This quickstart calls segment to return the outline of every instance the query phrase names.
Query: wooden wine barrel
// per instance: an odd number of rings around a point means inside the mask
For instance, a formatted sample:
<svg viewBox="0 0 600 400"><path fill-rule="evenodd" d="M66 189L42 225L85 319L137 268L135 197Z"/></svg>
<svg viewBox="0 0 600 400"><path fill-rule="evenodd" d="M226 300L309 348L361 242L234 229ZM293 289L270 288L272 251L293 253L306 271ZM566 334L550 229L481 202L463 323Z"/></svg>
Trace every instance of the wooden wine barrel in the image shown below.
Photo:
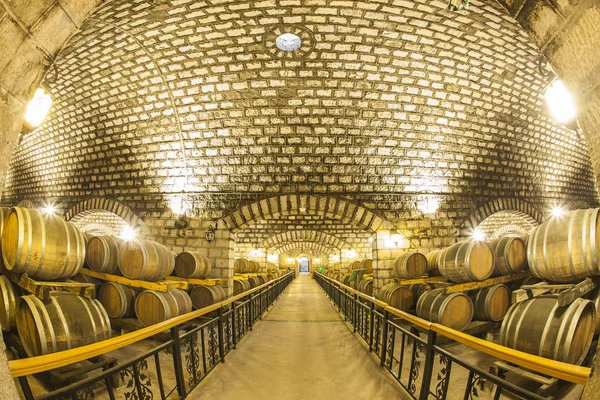
<svg viewBox="0 0 600 400"><path fill-rule="evenodd" d="M21 293L21 289L15 285L5 276L0 276L0 325L3 331L12 331L16 329L15 315L16 303Z"/></svg>
<svg viewBox="0 0 600 400"><path fill-rule="evenodd" d="M506 285L500 284L482 288L475 292L471 293L471 297L473 301L475 309L473 319L481 321L501 321L504 317L511 304L511 291Z"/></svg>
<svg viewBox="0 0 600 400"><path fill-rule="evenodd" d="M598 260L600 252L600 219L597 214L600 209L588 209L571 211L560 217L555 217L550 219L534 229L530 236L527 251L527 257L530 270L534 276L556 282L576 282L585 277L599 275L600 271Z"/></svg>
<svg viewBox="0 0 600 400"><path fill-rule="evenodd" d="M457 283L461 283L477 281L482 281L490 277L494 270L495 256L490 246L484 242L472 240L468 240L459 242L443 250L439 256L438 265L439 270L442 275L449 280Z"/></svg>
<svg viewBox="0 0 600 400"><path fill-rule="evenodd" d="M1 238L4 228L4 221L10 210L10 208L4 207L0 207L0 238ZM0 242L0 250L1 248L1 240Z"/></svg>
<svg viewBox="0 0 600 400"><path fill-rule="evenodd" d="M256 287L261 285L261 282L259 278L257 277L249 277L248 280L249 283L252 289L253 289Z"/></svg>
<svg viewBox="0 0 600 400"><path fill-rule="evenodd" d="M82 232L82 233L84 237L86 248L87 250L87 245L92 238L96 236L86 232Z"/></svg>
<svg viewBox="0 0 600 400"><path fill-rule="evenodd" d="M243 258L239 258L234 260L234 272L237 273L245 273L249 272L249 269L248 260L247 260Z"/></svg>
<svg viewBox="0 0 600 400"><path fill-rule="evenodd" d="M108 316L111 318L126 318L133 317L135 313L134 305L135 305L136 292L131 288L118 283L106 282L100 288L98 292L98 299L106 311Z"/></svg>
<svg viewBox="0 0 600 400"><path fill-rule="evenodd" d="M341 278L341 283L342 283L347 286L350 286L350 276L345 276Z"/></svg>
<svg viewBox="0 0 600 400"><path fill-rule="evenodd" d="M428 265L427 268L427 272L428 276L439 276L441 275L438 268L438 263L439 257L443 250L444 249L437 249L439 250L434 250L426 254L426 257Z"/></svg>
<svg viewBox="0 0 600 400"><path fill-rule="evenodd" d="M353 262L350 265L350 270L355 270L360 269L361 261L358 260Z"/></svg>
<svg viewBox="0 0 600 400"><path fill-rule="evenodd" d="M358 286L358 290L363 293L369 296L372 296L373 288L373 280L363 280L359 282Z"/></svg>
<svg viewBox="0 0 600 400"><path fill-rule="evenodd" d="M246 272L253 273L258 272L259 268L260 267L258 262L249 260L248 263L248 271Z"/></svg>
<svg viewBox="0 0 600 400"><path fill-rule="evenodd" d="M194 309L200 309L222 301L227 298L227 294L226 289L220 286L203 286L197 285L191 293L191 298Z"/></svg>
<svg viewBox="0 0 600 400"><path fill-rule="evenodd" d="M86 257L86 263L91 270L112 274L120 273L118 267L118 260L119 250L123 243L121 239L111 236L95 236L90 239L87 244Z"/></svg>
<svg viewBox="0 0 600 400"><path fill-rule="evenodd" d="M173 288L169 288L167 292L159 292L151 290L146 290L139 294L135 300L135 313L139 321L145 326L153 325L192 311L192 303L189 295L183 290Z"/></svg>
<svg viewBox="0 0 600 400"><path fill-rule="evenodd" d="M17 301L16 322L18 333L26 353L31 357L65 350L109 339L111 335L111 327L108 315L98 300L91 300L66 292L54 292L50 297L50 301L45 303L33 295L23 296Z"/></svg>
<svg viewBox="0 0 600 400"><path fill-rule="evenodd" d="M526 248L521 238L515 237L502 237L488 242L495 255L495 266L493 274L495 276L509 275L522 270L526 265L527 261L526 252Z"/></svg>
<svg viewBox="0 0 600 400"><path fill-rule="evenodd" d="M414 297L412 292L409 287L405 286L401 286L394 283L389 283L381 288L379 292L379 299L385 302L391 306L400 310L406 311L411 308L414 304Z"/></svg>
<svg viewBox="0 0 600 400"><path fill-rule="evenodd" d="M512 291L520 289L521 286L528 285L533 285L537 283L543 282L543 279L538 278L533 276L528 276L528 277L515 281L508 283L508 285Z"/></svg>
<svg viewBox="0 0 600 400"><path fill-rule="evenodd" d="M161 244L156 242L142 239L135 239L130 241L124 242L119 251L118 263L119 269L124 276L131 279L150 281L158 281L163 279L173 271L175 264L175 258L173 252Z"/></svg>
<svg viewBox="0 0 600 400"><path fill-rule="evenodd" d="M212 263L210 259L199 252L181 252L175 259L175 270L177 276L189 278L204 278L208 276L212 269Z"/></svg>
<svg viewBox="0 0 600 400"><path fill-rule="evenodd" d="M590 347L596 324L595 308L591 301L579 298L569 305L562 307L558 307L558 295L543 295L513 305L508 311L501 326L500 335L500 344L524 352L572 364L580 364L584 359Z"/></svg>
<svg viewBox="0 0 600 400"><path fill-rule="evenodd" d="M360 268L358 269L366 269L365 274L371 274L373 273L373 269L372 264L373 266L373 260L371 259L365 259L360 262Z"/></svg>
<svg viewBox="0 0 600 400"><path fill-rule="evenodd" d="M259 280L260 284L261 285L266 283L267 281L265 277L266 276L260 275L259 274L256 278Z"/></svg>
<svg viewBox="0 0 600 400"><path fill-rule="evenodd" d="M472 320L474 312L474 307L470 298L463 293L457 293L445 294L443 289L435 289L424 293L417 302L416 311L418 316L432 322L441 324L460 331Z"/></svg>
<svg viewBox="0 0 600 400"><path fill-rule="evenodd" d="M427 270L427 266L428 266L426 257L422 254L417 252L406 252L395 259L393 265L394 271L397 277L407 279L418 278L424 275Z"/></svg>
<svg viewBox="0 0 600 400"><path fill-rule="evenodd" d="M415 302L419 302L418 301L423 294L428 291L434 289L433 285L428 283L425 283L421 284L415 284L409 285L409 287L413 293L414 299Z"/></svg>
<svg viewBox="0 0 600 400"><path fill-rule="evenodd" d="M85 244L83 235L75 226L55 215L43 215L39 210L12 207L5 219L2 240L2 255L4 263L7 269L18 273L26 273L33 278L43 280L50 280L74 276L78 273L85 260Z"/></svg>
<svg viewBox="0 0 600 400"><path fill-rule="evenodd" d="M586 296L587 298L593 302L595 307L596 313L595 329L594 333L597 334L595 335L600 334L600 289L595 289Z"/></svg>
<svg viewBox="0 0 600 400"><path fill-rule="evenodd" d="M234 295L237 295L247 291L251 289L250 283L246 280L235 280L233 281L234 287Z"/></svg>

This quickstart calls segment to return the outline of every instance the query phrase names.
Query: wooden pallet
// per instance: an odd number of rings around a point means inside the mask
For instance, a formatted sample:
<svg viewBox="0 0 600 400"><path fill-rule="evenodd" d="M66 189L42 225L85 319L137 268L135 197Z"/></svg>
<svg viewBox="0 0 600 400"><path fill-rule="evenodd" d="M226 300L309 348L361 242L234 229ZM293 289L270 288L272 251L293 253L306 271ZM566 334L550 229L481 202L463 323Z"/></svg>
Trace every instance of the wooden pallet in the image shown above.
<svg viewBox="0 0 600 400"><path fill-rule="evenodd" d="M26 274L20 274L10 271L3 267L2 268L2 273L10 279L14 283L25 291L34 295L40 299L46 301L50 299L50 293L54 291L61 291L70 292L91 299L96 299L96 289L94 284L90 283L83 283L71 281L66 282L62 281L58 282L40 281L31 278Z"/></svg>
<svg viewBox="0 0 600 400"><path fill-rule="evenodd" d="M503 361L496 361L490 368L490 372L505 380L505 376L508 372L513 373L531 382L535 382L541 386L536 391L537 394L548 399L553 399L552 393L556 390L557 385L559 381L558 379L539 374ZM500 390L497 387L496 390Z"/></svg>
<svg viewBox="0 0 600 400"><path fill-rule="evenodd" d="M596 283L591 278L587 278L576 284L550 284L546 282L542 282L532 285L524 285L519 289L512 292L512 304L536 297L543 294L552 293L558 294L558 304L560 307L568 305L577 299L588 293L597 287Z"/></svg>
<svg viewBox="0 0 600 400"><path fill-rule="evenodd" d="M226 279L206 278L202 279L196 278L185 278L173 276L168 276L164 278L166 282L184 282L188 284L196 285L207 286L214 286L228 283Z"/></svg>
<svg viewBox="0 0 600 400"><path fill-rule="evenodd" d="M530 271L522 271L510 275L502 276L488 279L483 281L477 282L472 282L457 284L452 285L445 288L445 293L451 293L464 292L474 290L491 286L498 284L502 284L522 279L531 276Z"/></svg>
<svg viewBox="0 0 600 400"><path fill-rule="evenodd" d="M188 289L188 282L180 280L182 279L177 277L177 280L167 280L156 282L148 282L146 281L129 279L125 277L93 271L85 268L80 269L81 274L85 275L105 281L119 283L131 287L153 290L161 292L166 292L169 287L186 290Z"/></svg>

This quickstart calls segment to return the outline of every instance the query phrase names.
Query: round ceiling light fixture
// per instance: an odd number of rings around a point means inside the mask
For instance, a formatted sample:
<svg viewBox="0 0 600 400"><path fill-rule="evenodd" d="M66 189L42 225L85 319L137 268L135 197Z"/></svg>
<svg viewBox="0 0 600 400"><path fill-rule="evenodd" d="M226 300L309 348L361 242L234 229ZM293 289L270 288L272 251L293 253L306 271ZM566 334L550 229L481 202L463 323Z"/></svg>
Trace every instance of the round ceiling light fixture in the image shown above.
<svg viewBox="0 0 600 400"><path fill-rule="evenodd" d="M295 51L300 49L302 42L301 38L297 35L293 33L287 32L280 35L275 39L275 43L278 49L289 52Z"/></svg>

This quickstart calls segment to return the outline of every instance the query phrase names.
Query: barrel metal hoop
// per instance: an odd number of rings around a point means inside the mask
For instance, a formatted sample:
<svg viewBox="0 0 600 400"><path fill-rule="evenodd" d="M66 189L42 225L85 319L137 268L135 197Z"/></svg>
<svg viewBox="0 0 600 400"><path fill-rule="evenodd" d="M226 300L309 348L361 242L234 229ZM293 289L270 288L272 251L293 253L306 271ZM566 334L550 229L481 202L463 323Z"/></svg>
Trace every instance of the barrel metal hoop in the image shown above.
<svg viewBox="0 0 600 400"><path fill-rule="evenodd" d="M96 309L100 322L102 326L102 335L105 339L109 339L111 335L111 331L110 320L106 311L101 304L97 299L92 299L90 304Z"/></svg>
<svg viewBox="0 0 600 400"><path fill-rule="evenodd" d="M8 331L12 329L10 322L10 307L11 299L14 303L14 294L11 287L10 289L7 282L6 283L7 277L0 277L0 284L2 295L2 300L4 304L4 312L0 321L0 325L2 325L2 329Z"/></svg>
<svg viewBox="0 0 600 400"><path fill-rule="evenodd" d="M551 220L547 221L547 225L543 227L544 230L543 235L544 233L543 240L543 256L542 260L546 273L545 277L550 277L551 281L553 277L553 276L549 268L547 261L547 238L550 226L552 223L553 219L549 219Z"/></svg>
<svg viewBox="0 0 600 400"><path fill-rule="evenodd" d="M97 329L96 322L87 302L87 300L83 300L85 299L77 295L77 297L84 307L86 311L87 312L91 323L94 336L94 341L98 341L98 334ZM103 341L103 338L99 339Z"/></svg>
<svg viewBox="0 0 600 400"><path fill-rule="evenodd" d="M484 312L488 320L493 321L491 314L491 306L490 308L491 298L492 298L494 293L497 289L498 288L494 286L490 287L484 299ZM483 290L479 290L481 291L477 294L479 295Z"/></svg>
<svg viewBox="0 0 600 400"><path fill-rule="evenodd" d="M60 320L64 330L66 343L67 346L66 349L70 349L72 348L70 331L65 317L60 304L58 302L55 296L51 296L51 301L55 308L57 314Z"/></svg>
<svg viewBox="0 0 600 400"><path fill-rule="evenodd" d="M464 242L466 243L462 245L464 245L468 243L468 248L466 249L466 253L464 263L464 269L469 279L467 280L463 279L463 282L468 281L476 281L479 279L473 275L471 268L470 257L471 259L471 253L476 243L471 241L469 242Z"/></svg>
<svg viewBox="0 0 600 400"><path fill-rule="evenodd" d="M531 272L534 276L539 277L539 273L537 263L537 239L539 231L539 226L534 228L530 235L527 245L527 263Z"/></svg>
<svg viewBox="0 0 600 400"><path fill-rule="evenodd" d="M25 238L24 237L25 223L22 211L19 207L14 207L12 211L17 214L17 228L18 232L17 239L17 250L15 256L14 264L10 265L11 269L16 267L20 265L23 249L24 242ZM19 223L20 220L23 223Z"/></svg>
<svg viewBox="0 0 600 400"><path fill-rule="evenodd" d="M539 356L543 356L543 347L546 341L550 327L551 324L547 322L544 327L538 349L538 354ZM551 321L558 307L558 301L556 301L552 309L549 314L548 321ZM560 342L559 341L558 339L560 336L560 331L562 330L562 326L564 323L565 318L564 317L561 323L561 327L559 331L559 334L555 336L557 340L555 344L555 349L556 347L556 343ZM555 352L556 354L556 349Z"/></svg>
<svg viewBox="0 0 600 400"><path fill-rule="evenodd" d="M505 270L504 272L509 274L513 272L514 271L512 267L512 265L510 265L510 254L509 250L514 240L514 238L505 238L506 244L504 248L504 255L503 253L504 258L503 258Z"/></svg>
<svg viewBox="0 0 600 400"><path fill-rule="evenodd" d="M598 250L596 247L596 236L597 234L596 229L599 209L593 209L590 216L590 238L591 260L593 270L589 275L595 275L600 272L598 265Z"/></svg>
<svg viewBox="0 0 600 400"><path fill-rule="evenodd" d="M110 282L115 288L117 291L121 300L121 304L119 316L118 318L122 318L126 314L127 308L127 298L122 286L121 285L116 283Z"/></svg>
<svg viewBox="0 0 600 400"><path fill-rule="evenodd" d="M70 234L68 222L61 219L62 220L60 220L63 225L65 231L66 253L65 262L61 272L59 276L70 276L71 272L67 269L69 269L69 263L71 256L71 234Z"/></svg>
<svg viewBox="0 0 600 400"><path fill-rule="evenodd" d="M565 337L566 341L563 349L559 344L560 340L556 341L554 355L555 359L561 361L558 357L561 350L564 356L568 356L571 350L572 340L576 326L573 322L578 321L590 301L578 298L569 306L569 310L573 307L577 309L570 315L570 318L563 318L557 338ZM580 357L574 364L580 364L586 356L590 346L589 344ZM565 362L571 362L567 359L561 359ZM567 329L566 335L564 335L564 330Z"/></svg>
<svg viewBox="0 0 600 400"><path fill-rule="evenodd" d="M44 327L48 327L48 331L52 344L52 352L56 352L56 339L51 324L51 320L43 303L36 297L32 295L24 296L21 299L26 302L34 317L34 321L41 321L41 324L36 324L35 328L38 332L42 354L49 354L48 348L47 337ZM36 356L33 352L30 356ZM27 346L26 342L22 343Z"/></svg>
<svg viewBox="0 0 600 400"><path fill-rule="evenodd" d="M532 305L534 303L533 301L529 301L524 307L522 312L518 319L515 328L514 343L511 347L511 345L506 345L509 347L516 348L516 344L520 341L518 339L521 326L525 316L528 310Z"/></svg>

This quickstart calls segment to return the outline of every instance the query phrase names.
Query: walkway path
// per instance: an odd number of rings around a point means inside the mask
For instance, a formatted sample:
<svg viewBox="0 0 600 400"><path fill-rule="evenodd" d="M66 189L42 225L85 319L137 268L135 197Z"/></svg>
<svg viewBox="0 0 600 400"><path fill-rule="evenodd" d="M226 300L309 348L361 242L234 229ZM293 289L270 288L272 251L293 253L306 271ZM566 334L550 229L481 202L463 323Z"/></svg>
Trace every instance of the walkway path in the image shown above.
<svg viewBox="0 0 600 400"><path fill-rule="evenodd" d="M190 395L188 399L219 400L239 399L243 400L266 399L289 400L318 400L391 399L404 398L399 386L378 364L377 360L365 347L342 320L316 282L302 274L294 281L266 315L226 358Z"/></svg>

